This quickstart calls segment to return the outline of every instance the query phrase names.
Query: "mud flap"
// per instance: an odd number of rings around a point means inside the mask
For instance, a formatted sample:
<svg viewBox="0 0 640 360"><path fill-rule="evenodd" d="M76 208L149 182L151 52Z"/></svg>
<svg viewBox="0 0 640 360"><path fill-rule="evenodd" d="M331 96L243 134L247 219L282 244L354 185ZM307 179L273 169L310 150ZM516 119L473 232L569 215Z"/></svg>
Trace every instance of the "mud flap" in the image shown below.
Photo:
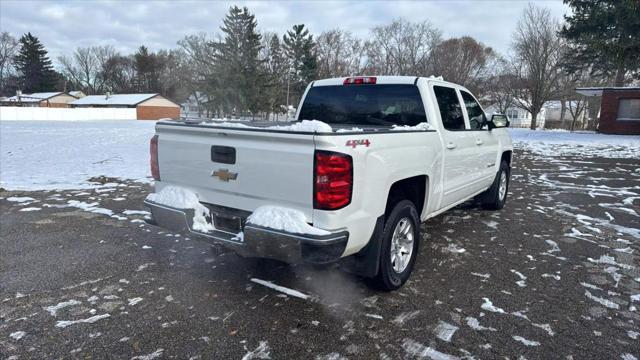
<svg viewBox="0 0 640 360"><path fill-rule="evenodd" d="M340 260L340 265L344 270L363 277L372 278L378 274L379 270L379 262L382 244L382 238L385 216L383 215L377 218L374 231L367 245L357 253Z"/></svg>

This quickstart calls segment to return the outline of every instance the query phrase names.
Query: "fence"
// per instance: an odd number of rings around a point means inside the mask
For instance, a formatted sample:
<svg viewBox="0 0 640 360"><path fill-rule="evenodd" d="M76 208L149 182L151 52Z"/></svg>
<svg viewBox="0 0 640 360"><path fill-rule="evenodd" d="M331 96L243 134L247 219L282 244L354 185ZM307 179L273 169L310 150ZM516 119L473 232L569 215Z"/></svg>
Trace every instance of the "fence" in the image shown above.
<svg viewBox="0 0 640 360"><path fill-rule="evenodd" d="M0 120L26 121L33 120L81 121L84 120L133 120L137 119L136 108L60 108L38 107L0 107Z"/></svg>

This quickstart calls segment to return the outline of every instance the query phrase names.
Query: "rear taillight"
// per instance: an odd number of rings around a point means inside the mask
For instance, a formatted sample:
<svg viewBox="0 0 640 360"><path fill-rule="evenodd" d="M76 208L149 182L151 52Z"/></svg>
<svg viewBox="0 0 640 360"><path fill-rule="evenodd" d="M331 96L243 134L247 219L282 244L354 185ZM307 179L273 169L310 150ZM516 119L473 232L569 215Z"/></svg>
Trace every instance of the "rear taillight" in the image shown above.
<svg viewBox="0 0 640 360"><path fill-rule="evenodd" d="M314 208L322 210L336 210L345 207L351 202L353 182L353 165L351 156L340 153L325 151L315 151L315 158L314 181Z"/></svg>
<svg viewBox="0 0 640 360"><path fill-rule="evenodd" d="M376 84L378 78L374 77L349 77L351 78L346 78L343 83L343 85L351 85L370 84Z"/></svg>
<svg viewBox="0 0 640 360"><path fill-rule="evenodd" d="M151 139L150 144L150 164L152 176L155 181L160 181L160 176L158 158L158 135L154 135Z"/></svg>

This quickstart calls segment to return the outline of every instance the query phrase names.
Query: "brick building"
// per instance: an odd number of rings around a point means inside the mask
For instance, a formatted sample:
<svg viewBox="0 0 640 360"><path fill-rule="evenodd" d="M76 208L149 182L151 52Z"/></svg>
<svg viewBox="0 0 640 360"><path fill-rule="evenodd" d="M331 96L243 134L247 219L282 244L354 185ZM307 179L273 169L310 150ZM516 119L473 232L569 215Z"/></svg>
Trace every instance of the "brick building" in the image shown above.
<svg viewBox="0 0 640 360"><path fill-rule="evenodd" d="M636 135L640 135L640 87L604 87L594 88L576 88L576 92L582 95L589 96L597 96L601 97L601 105L598 131L607 134Z"/></svg>
<svg viewBox="0 0 640 360"><path fill-rule="evenodd" d="M112 95L109 94L105 95L90 95L74 101L70 105L74 107L130 108L136 108L137 116L137 120L156 120L164 118L176 119L180 117L180 106L176 103L158 94L116 94Z"/></svg>

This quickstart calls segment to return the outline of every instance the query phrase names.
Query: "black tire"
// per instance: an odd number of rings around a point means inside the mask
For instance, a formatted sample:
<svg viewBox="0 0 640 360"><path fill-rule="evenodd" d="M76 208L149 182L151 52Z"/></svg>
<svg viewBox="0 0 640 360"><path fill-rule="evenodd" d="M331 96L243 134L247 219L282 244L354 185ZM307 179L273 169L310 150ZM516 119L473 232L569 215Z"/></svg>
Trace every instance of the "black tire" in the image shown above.
<svg viewBox="0 0 640 360"><path fill-rule="evenodd" d="M420 223L419 216L413 203L407 200L402 200L395 205L386 219L382 236L382 247L380 252L379 267L379 271L377 276L374 280L374 285L380 289L386 291L392 291L401 287L408 279L411 273L415 263L419 248L420 232ZM397 272L394 268L391 258L392 244L392 238L398 224L403 220L410 222L412 226L413 240L412 252L409 260L405 268L401 272Z"/></svg>
<svg viewBox="0 0 640 360"><path fill-rule="evenodd" d="M482 195L480 199L482 204L482 207L489 210L499 210L503 208L506 202L508 195L509 184L510 176L510 170L509 166L506 161L502 161L493 183L491 187L484 193ZM500 187L502 174L504 174L506 178L506 188L503 195L501 197Z"/></svg>

